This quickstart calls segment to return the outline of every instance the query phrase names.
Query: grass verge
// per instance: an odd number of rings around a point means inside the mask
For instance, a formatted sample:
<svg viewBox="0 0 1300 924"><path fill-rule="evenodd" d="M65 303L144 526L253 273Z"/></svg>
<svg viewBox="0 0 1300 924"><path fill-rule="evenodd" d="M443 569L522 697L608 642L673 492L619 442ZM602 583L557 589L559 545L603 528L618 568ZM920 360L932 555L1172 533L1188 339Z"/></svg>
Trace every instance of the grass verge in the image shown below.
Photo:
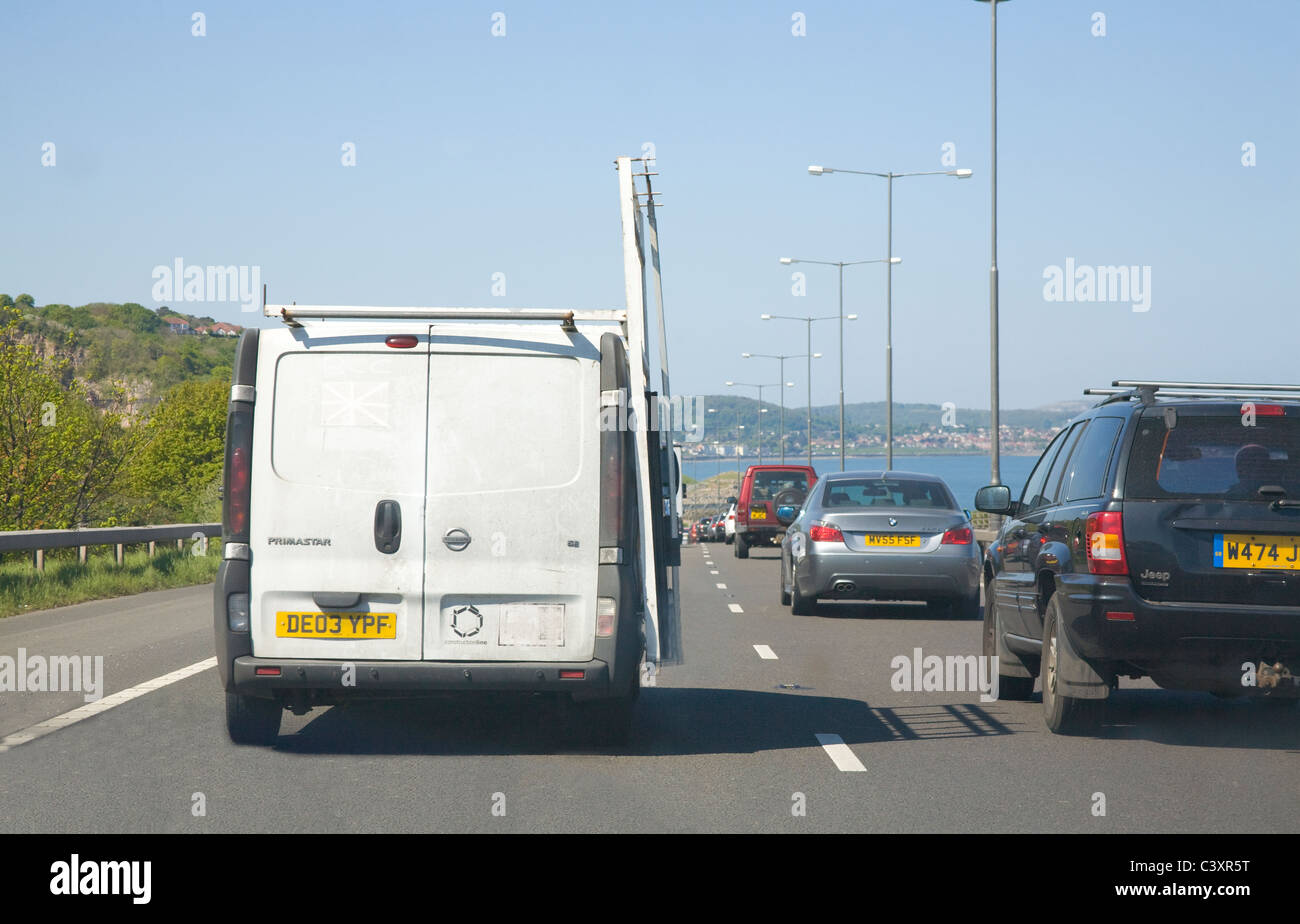
<svg viewBox="0 0 1300 924"><path fill-rule="evenodd" d="M85 566L78 563L73 549L71 560L47 558L43 575L29 561L0 564L0 617L87 601L212 582L220 562L220 542L212 541L206 555L199 556L172 548L160 549L151 558L145 550L126 553L122 567L116 564L111 547L97 555L92 548Z"/></svg>

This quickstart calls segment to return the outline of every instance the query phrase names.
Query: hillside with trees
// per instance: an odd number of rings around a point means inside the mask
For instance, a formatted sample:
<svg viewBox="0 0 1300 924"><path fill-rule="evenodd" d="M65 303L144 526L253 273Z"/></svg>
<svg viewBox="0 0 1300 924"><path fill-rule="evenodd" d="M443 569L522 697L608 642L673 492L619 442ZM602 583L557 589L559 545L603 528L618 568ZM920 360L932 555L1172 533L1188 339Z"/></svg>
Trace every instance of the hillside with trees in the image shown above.
<svg viewBox="0 0 1300 924"><path fill-rule="evenodd" d="M154 312L138 304L36 305L31 295L0 295L0 531L219 520L218 488L221 474L226 400L238 328L230 324L209 333L219 322L162 308Z"/></svg>

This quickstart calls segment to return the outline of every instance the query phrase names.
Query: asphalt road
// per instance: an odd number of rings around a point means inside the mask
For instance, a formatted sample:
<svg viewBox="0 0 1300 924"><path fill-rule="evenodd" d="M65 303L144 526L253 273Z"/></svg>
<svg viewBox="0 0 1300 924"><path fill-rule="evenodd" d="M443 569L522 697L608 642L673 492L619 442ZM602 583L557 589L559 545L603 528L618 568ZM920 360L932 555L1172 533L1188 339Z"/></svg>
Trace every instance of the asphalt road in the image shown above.
<svg viewBox="0 0 1300 924"><path fill-rule="evenodd" d="M0 693L0 736L11 743L0 755L0 830L8 832L571 832L1294 832L1300 829L1300 709L1280 713L1257 704L1161 691L1147 683L1123 682L1099 737L1065 739L1045 731L1039 702L981 702L978 693L895 692L890 684L894 656L979 654L980 623L933 618L921 605L827 604L813 617L795 617L777 603L777 550L758 550L741 562L721 543L683 549L684 664L666 668L641 696L632 743L622 748L573 748L559 735L553 711L542 703L514 698L349 705L286 718L274 749L237 748L225 737L222 692L210 667L25 743L11 735L84 704L77 694ZM0 654L103 654L108 695L212 657L210 585L87 604L0 620Z"/></svg>

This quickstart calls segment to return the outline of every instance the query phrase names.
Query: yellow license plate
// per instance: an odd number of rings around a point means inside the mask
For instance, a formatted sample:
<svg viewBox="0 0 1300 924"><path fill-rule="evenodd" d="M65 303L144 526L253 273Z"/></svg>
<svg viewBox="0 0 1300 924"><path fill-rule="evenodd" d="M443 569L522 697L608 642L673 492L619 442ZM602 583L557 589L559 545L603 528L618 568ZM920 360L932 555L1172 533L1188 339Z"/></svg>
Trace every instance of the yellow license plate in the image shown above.
<svg viewBox="0 0 1300 924"><path fill-rule="evenodd" d="M751 520L758 519L767 519L766 511L762 509L751 510L750 517Z"/></svg>
<svg viewBox="0 0 1300 924"><path fill-rule="evenodd" d="M396 613L344 612L333 613L315 612L296 612L276 611L276 638L358 639L396 639Z"/></svg>
<svg viewBox="0 0 1300 924"><path fill-rule="evenodd" d="M1222 568L1300 570L1300 536L1255 535L1251 534L1215 534L1214 566Z"/></svg>
<svg viewBox="0 0 1300 924"><path fill-rule="evenodd" d="M911 547L920 547L922 538L918 535L866 534L864 538L864 544L868 546Z"/></svg>

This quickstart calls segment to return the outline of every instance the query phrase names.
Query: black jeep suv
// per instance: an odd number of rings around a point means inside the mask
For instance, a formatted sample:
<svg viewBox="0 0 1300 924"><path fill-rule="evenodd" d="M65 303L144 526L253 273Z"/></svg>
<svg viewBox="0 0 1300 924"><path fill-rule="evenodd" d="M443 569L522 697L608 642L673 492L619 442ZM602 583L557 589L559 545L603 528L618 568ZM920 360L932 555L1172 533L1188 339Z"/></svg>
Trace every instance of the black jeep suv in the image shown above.
<svg viewBox="0 0 1300 924"><path fill-rule="evenodd" d="M1017 501L1002 484L981 488L975 502L980 510L1006 517L985 556L984 654L999 656L1001 698L1028 700L1041 673L1045 720L1052 732L1079 733L1095 728L1119 676L1149 677L1161 687L1259 698L1294 707L1300 670L1300 386L1218 385L1117 381L1112 389L1088 389L1108 397L1065 427L1043 452Z"/></svg>

